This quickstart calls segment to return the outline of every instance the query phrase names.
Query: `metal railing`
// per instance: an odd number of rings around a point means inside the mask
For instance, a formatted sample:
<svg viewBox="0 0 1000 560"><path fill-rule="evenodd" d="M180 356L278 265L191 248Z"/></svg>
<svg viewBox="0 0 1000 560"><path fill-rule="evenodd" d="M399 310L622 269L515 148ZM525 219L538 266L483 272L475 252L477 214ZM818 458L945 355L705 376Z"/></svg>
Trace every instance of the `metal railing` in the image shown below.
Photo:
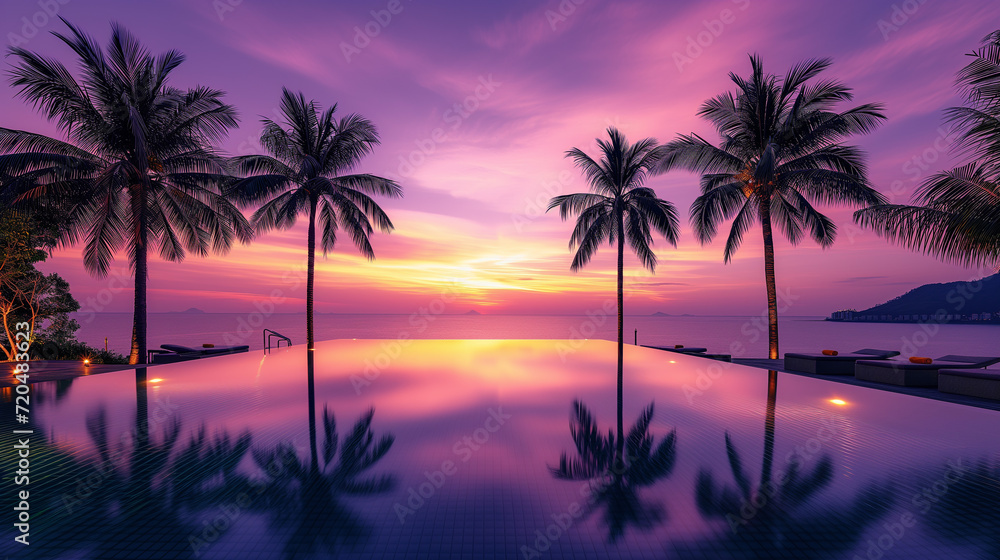
<svg viewBox="0 0 1000 560"><path fill-rule="evenodd" d="M282 340L286 342L286 346L291 346L292 344L291 339L288 337L270 329L263 329L263 335L265 348L265 352L270 352L271 348L271 341L273 337L278 339L275 345L275 349L279 348Z"/></svg>

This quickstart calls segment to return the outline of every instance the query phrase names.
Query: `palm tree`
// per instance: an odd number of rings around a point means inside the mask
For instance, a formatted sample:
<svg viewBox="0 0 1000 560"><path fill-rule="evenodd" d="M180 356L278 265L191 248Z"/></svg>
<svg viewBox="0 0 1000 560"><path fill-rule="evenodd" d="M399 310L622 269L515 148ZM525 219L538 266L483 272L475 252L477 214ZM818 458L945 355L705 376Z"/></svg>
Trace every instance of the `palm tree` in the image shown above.
<svg viewBox="0 0 1000 560"><path fill-rule="evenodd" d="M777 394L777 372L772 370L768 372L768 386L761 474L756 485L745 468L739 452L727 431L725 438L726 452L735 487L717 485L711 471L703 468L699 473L696 484L696 502L699 512L704 518L725 520L728 530L724 536L711 538L707 543L677 543L676 556L682 558L738 558L742 559L813 558L827 558L850 552L871 525L887 513L892 503L892 492L886 487L876 484L868 485L847 507L829 505L821 510L810 506L816 496L833 481L833 461L828 455L823 455L811 472L802 472L802 461L797 458L776 478L774 474L775 418Z"/></svg>
<svg viewBox="0 0 1000 560"><path fill-rule="evenodd" d="M971 160L963 166L929 176L914 193L914 205L880 204L855 212L856 221L895 243L949 261L965 265L1000 266L1000 30L984 38L982 47L969 55L975 59L959 72L958 83L965 96L966 106L949 108L945 113L947 119L959 133L957 145L960 151L971 156Z"/></svg>
<svg viewBox="0 0 1000 560"><path fill-rule="evenodd" d="M171 72L185 60L184 54L172 50L154 57L126 29L112 23L112 37L106 50L68 21L69 34L53 33L74 51L82 72L76 79L63 64L17 46L9 50L15 61L10 80L22 99L39 109L66 134L66 141L24 131L0 128L0 168L5 176L13 176L4 189L6 202L25 206L53 204L66 208L67 219L60 243L68 246L85 237L84 265L94 276L105 277L118 251L127 250L135 280L134 313L130 364L146 363L148 253L155 249L164 260L181 261L188 250L200 255L228 249L235 238L248 243L253 232L242 214L219 193L225 177L224 162L211 145L237 124L234 108L222 101L223 92L204 87L183 90L167 85Z"/></svg>
<svg viewBox="0 0 1000 560"><path fill-rule="evenodd" d="M369 238L374 226L387 233L394 229L389 217L369 195L382 195L394 198L402 197L402 189L395 181L374 175L349 173L380 142L377 130L371 122L354 113L337 120L334 116L336 104L322 112L315 101L306 101L303 95L283 89L281 109L287 128L267 118L262 119L261 143L269 155L251 155L234 158L233 162L238 172L247 177L234 183L233 194L242 205L259 205L252 218L258 232L291 227L302 212L308 215L306 312L308 350L314 349L314 272L317 220L321 231L321 245L324 255L335 248L338 228L345 230L361 253L371 261L375 257Z"/></svg>
<svg viewBox="0 0 1000 560"><path fill-rule="evenodd" d="M828 59L810 60L792 67L783 77L764 73L761 58L751 55L752 74L748 79L730 73L737 92L727 92L705 102L698 113L712 123L721 137L718 147L696 134L684 135L664 146L665 153L656 171L661 173L678 167L701 173L701 195L692 203L691 220L700 242L706 244L715 236L720 222L734 218L724 250L724 261L728 264L749 229L758 221L762 226L769 325L769 358L778 359L777 295L775 279L773 225L777 225L793 245L799 243L805 231L824 248L835 242L836 225L813 207L813 202L865 206L884 202L884 198L869 185L863 151L842 142L851 135L871 132L884 118L879 104L865 104L837 113L835 104L853 99L851 89L834 80L807 83L832 64Z"/></svg>
<svg viewBox="0 0 1000 560"><path fill-rule="evenodd" d="M300 459L291 444L282 443L273 448L253 450L254 461L265 474L264 480L259 483L261 499L254 507L270 514L272 527L290 529L290 536L285 544L283 557L288 558L313 555L319 552L334 554L343 546L354 547L371 534L371 528L363 518L344 503L344 497L382 494L395 486L395 477L387 474L373 475L366 473L382 459L394 443L394 436L386 433L376 440L371 426L375 409L369 409L355 424L343 440L339 438L334 414L324 407L323 419L324 431L322 465L316 451L316 446L312 445L308 464Z"/></svg>
<svg viewBox="0 0 1000 560"><path fill-rule="evenodd" d="M582 402L574 401L570 427L578 457L570 458L565 452L561 455L558 467L549 467L555 479L590 482L593 492L584 515L589 515L597 509L604 509L604 522L609 532L609 540L613 543L623 536L627 527L633 525L640 529L649 530L665 520L667 513L661 504L644 502L639 493L640 488L651 486L670 475L676 461L676 430L672 431L654 447L655 438L648 432L654 408L652 403L645 409L627 435L620 432L601 435L590 411ZM619 441L628 446L622 462L618 453Z"/></svg>
<svg viewBox="0 0 1000 560"><path fill-rule="evenodd" d="M547 210L558 207L563 221L572 216L578 216L569 246L577 249L570 268L575 272L585 266L604 242L617 246L618 360L617 364L618 434L623 433L622 405L623 401L623 317L624 249L626 240L643 265L651 271L655 271L657 258L651 247L653 243L652 229L663 236L671 245L676 246L678 234L678 220L676 210L670 202L657 198L653 189L641 186L661 156L655 139L646 138L633 145L614 126L607 129L609 140L596 139L602 154L598 162L576 147L566 153L583 172L590 186L591 192L556 196L551 200ZM623 451L624 439L618 438L619 463Z"/></svg>

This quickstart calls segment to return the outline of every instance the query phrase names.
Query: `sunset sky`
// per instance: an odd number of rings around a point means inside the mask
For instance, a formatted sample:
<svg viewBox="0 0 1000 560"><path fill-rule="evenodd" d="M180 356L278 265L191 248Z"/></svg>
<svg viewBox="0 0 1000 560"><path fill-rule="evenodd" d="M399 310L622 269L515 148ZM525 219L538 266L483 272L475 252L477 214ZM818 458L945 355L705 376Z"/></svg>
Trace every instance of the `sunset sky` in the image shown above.
<svg viewBox="0 0 1000 560"><path fill-rule="evenodd" d="M449 288L458 295L448 312L517 313L579 313L599 307L614 291L614 251L609 246L582 272L570 273L569 224L543 210L551 196L587 189L564 152L575 146L594 154L594 139L614 124L634 140L652 136L662 141L693 131L715 140L714 130L695 115L702 101L732 88L727 73L749 73L748 53L761 53L767 70L778 74L804 58L831 57L835 64L824 74L855 88L855 103L882 102L889 122L857 142L868 151L872 181L895 202L905 202L923 177L955 163L941 128L943 108L960 103L953 79L984 35L1000 27L1000 2L965 1L797 3L750 0L698 2L570 0L488 2L328 1L195 0L152 2L48 0L63 16L106 44L113 19L127 26L155 53L176 47L189 57L173 75L173 85L186 88L201 84L224 90L241 115L241 126L221 147L230 154L257 153L260 115L274 117L282 85L328 106L337 102L339 115L358 112L377 124L383 142L358 170L398 179L405 191L404 199L383 202L397 231L372 239L378 260L368 263L346 242L318 265L317 311L328 312L412 313ZM825 251L808 240L795 247L778 237L777 284L798 298L788 314L823 315L842 307L869 307L923 283L970 279L984 274L903 250L851 225L849 208L825 208L841 228L836 244ZM627 258L628 313L752 314L765 307L760 229L753 230L731 264L722 264L723 238L701 247L691 233L687 213L698 192L696 175L673 171L647 183L681 211L683 228L678 248L657 242L657 274L641 273L635 258ZM305 261L305 220L291 230L269 233L223 256L151 263L150 311L172 311L194 307L217 312L242 312L277 289L286 299L279 311L302 311L305 288L292 280ZM23 39L29 48L72 64L69 49L48 33L66 27L44 11L45 1L4 1L0 17L7 41ZM82 304L114 283L86 275L78 247L59 251L42 268L64 275ZM1 126L52 133L56 130L16 96L7 82L0 97ZM119 291L104 311L130 311L132 298Z"/></svg>

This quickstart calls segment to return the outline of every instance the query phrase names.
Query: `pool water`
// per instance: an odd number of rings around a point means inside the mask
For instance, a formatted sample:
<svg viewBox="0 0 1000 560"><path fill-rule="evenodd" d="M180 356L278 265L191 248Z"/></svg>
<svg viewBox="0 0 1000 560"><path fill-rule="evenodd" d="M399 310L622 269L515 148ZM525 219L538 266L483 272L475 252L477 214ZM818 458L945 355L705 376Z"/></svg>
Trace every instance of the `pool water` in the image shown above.
<svg viewBox="0 0 1000 560"><path fill-rule="evenodd" d="M877 559L1000 558L1000 452L995 442L1000 429L1000 413L626 345L622 410L624 438L617 434L616 344L605 341L449 340L321 342L311 356L301 345L266 354L256 352L32 385L30 423L16 425L12 391L2 393L4 534L0 552L13 558L497 558L812 558ZM30 484L14 486L16 429L30 429ZM30 546L14 542L16 490L30 489Z"/></svg>

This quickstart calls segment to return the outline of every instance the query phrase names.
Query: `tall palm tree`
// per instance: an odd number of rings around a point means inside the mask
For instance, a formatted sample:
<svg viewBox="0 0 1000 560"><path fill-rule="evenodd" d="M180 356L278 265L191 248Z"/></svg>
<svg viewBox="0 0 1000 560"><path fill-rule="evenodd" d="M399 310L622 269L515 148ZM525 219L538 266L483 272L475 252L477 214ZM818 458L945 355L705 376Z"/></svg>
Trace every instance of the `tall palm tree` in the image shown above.
<svg viewBox="0 0 1000 560"><path fill-rule="evenodd" d="M241 213L219 193L225 177L224 161L211 145L237 124L234 108L222 101L223 93L203 86L185 90L168 85L170 75L186 58L176 50L153 56L126 29L112 23L112 37L106 49L69 22L69 34L53 33L74 51L81 71L77 78L62 63L17 46L9 51L15 60L10 79L22 99L36 107L66 135L66 141L24 131L0 128L0 168L5 176L13 176L4 189L7 202L27 206L57 203L66 209L67 219L60 242L68 246L85 237L84 265L94 276L105 277L118 251L127 250L135 280L133 331L129 363L145 363L148 262L149 251L156 249L164 260L180 261L188 250L200 255L228 249L235 238L248 243L253 231Z"/></svg>
<svg viewBox="0 0 1000 560"><path fill-rule="evenodd" d="M970 54L974 59L958 73L958 85L964 94L966 106L949 108L945 113L947 121L959 132L957 146L960 152L971 156L967 164L929 176L914 193L914 205L878 205L855 212L855 220L884 237L903 246L963 265L1000 266L1000 30L984 38L982 47Z"/></svg>
<svg viewBox="0 0 1000 560"><path fill-rule="evenodd" d="M576 272L586 265L602 244L606 243L617 246L617 296L618 318L617 388L618 412L617 425L619 434L624 432L622 412L623 394L623 317L624 251L626 240L644 267L654 272L658 260L652 249L654 230L675 247L678 235L678 220L676 211L672 203L658 198L653 190L642 185L659 158L656 139L648 138L631 145L622 133L613 126L607 129L609 140L596 139L601 153L600 161L596 161L577 147L566 153L583 172L590 186L590 192L562 195L552 198L547 210L559 207L561 219L578 216L569 244L570 249L577 248L570 269ZM618 438L618 463L622 458L624 439Z"/></svg>
<svg viewBox="0 0 1000 560"><path fill-rule="evenodd" d="M657 172L680 168L702 173L700 194L691 207L691 220L696 234L703 245L714 239L721 221L734 219L724 249L724 261L728 264L749 229L758 221L762 226L769 325L769 358L778 359L777 295L775 277L773 228L775 224L793 245L800 241L805 231L824 248L835 242L836 225L813 207L813 202L865 206L884 202L884 198L869 185L864 155L857 147L841 143L851 135L872 132L884 118L879 104L864 104L837 113L835 106L854 97L850 89L835 80L809 81L832 64L826 59L805 61L792 67L783 77L765 73L759 56L750 56L752 71L750 78L729 74L737 89L704 102L698 114L713 123L721 138L718 147L696 134L682 135L666 145Z"/></svg>
<svg viewBox="0 0 1000 560"><path fill-rule="evenodd" d="M314 349L314 275L317 222L321 231L321 246L324 255L335 248L338 228L345 230L361 253L371 261L375 257L369 238L374 226L387 233L394 229L389 217L369 195L380 195L397 198L402 196L402 189L395 181L369 174L351 172L380 142L375 125L359 115L349 114L338 120L334 116L336 104L322 112L315 101L307 101L302 94L283 89L280 109L285 122L277 123L267 118L262 119L261 143L268 154L236 157L233 161L237 171L247 177L234 183L233 194L242 205L259 205L252 218L257 231L290 228L303 212L308 216L306 313L308 350Z"/></svg>

